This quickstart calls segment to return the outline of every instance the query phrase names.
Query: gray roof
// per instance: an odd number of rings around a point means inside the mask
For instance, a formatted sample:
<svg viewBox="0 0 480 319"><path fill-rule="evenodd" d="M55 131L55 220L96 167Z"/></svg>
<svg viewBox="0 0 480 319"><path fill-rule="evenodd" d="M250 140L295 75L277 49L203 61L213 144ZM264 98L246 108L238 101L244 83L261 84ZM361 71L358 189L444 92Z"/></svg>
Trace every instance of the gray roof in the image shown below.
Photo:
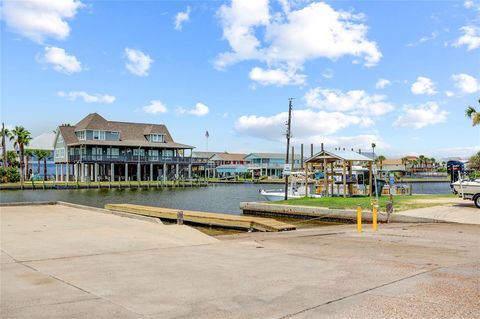
<svg viewBox="0 0 480 319"><path fill-rule="evenodd" d="M168 130L165 125L161 124L133 123L126 122L106 121L103 117L96 113L92 113L73 126L60 126L59 128L66 144L70 146L79 145L104 145L138 147L173 148L178 148L182 149L195 147L174 142ZM120 141L93 140L85 140L79 141L74 132L82 130L100 130L120 132ZM165 143L149 142L145 136L149 134L164 134Z"/></svg>
<svg viewBox="0 0 480 319"><path fill-rule="evenodd" d="M195 158L207 158L207 159L215 155L216 153L217 152L200 151L196 151L192 153L192 157Z"/></svg>
<svg viewBox="0 0 480 319"><path fill-rule="evenodd" d="M306 159L305 162L308 162L315 161L318 157L323 156L327 156L341 160L352 161L363 161L370 162L374 161L370 158L359 153L352 151L344 151L340 150L338 151L324 150L319 152L312 157Z"/></svg>

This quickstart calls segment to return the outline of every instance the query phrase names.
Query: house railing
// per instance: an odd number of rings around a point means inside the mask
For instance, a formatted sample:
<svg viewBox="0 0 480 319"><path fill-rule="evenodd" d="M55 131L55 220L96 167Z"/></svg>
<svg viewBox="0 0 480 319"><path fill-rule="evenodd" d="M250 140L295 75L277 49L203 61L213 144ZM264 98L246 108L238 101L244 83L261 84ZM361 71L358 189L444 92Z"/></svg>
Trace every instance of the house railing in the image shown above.
<svg viewBox="0 0 480 319"><path fill-rule="evenodd" d="M69 162L81 162L79 161L87 162L124 162L157 163L188 164L192 163L191 157L165 156L152 156L130 155L69 155Z"/></svg>

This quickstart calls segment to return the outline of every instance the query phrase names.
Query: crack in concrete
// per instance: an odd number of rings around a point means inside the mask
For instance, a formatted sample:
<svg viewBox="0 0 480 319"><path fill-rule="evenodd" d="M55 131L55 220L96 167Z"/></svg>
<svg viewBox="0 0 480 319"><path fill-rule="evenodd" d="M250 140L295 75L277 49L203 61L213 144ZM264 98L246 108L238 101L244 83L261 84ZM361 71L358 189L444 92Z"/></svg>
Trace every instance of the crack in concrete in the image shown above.
<svg viewBox="0 0 480 319"><path fill-rule="evenodd" d="M319 308L323 306L331 304L359 295L372 291L376 289L384 287L412 278L434 271L444 267L436 267L408 276L389 282L370 288L364 290L356 293L345 296L335 299L310 307L304 309L290 314L285 315L279 318L280 319L292 318L293 317L306 312Z"/></svg>

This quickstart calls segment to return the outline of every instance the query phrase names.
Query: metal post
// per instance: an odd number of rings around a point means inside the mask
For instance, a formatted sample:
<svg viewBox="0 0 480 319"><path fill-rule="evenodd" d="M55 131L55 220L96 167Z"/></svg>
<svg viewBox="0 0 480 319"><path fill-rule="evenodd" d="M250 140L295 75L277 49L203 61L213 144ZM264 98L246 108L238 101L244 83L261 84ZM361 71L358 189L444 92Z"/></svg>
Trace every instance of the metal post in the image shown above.
<svg viewBox="0 0 480 319"><path fill-rule="evenodd" d="M128 181L128 163L125 163L125 181Z"/></svg>
<svg viewBox="0 0 480 319"><path fill-rule="evenodd" d="M153 181L153 163L150 163L150 181Z"/></svg>
<svg viewBox="0 0 480 319"><path fill-rule="evenodd" d="M362 232L362 209L361 207L357 207L357 232L360 233Z"/></svg>
<svg viewBox="0 0 480 319"><path fill-rule="evenodd" d="M301 170L303 170L304 166L304 146L305 145L301 144L301 148L300 153L301 151L301 157L300 155L301 159L300 160Z"/></svg>

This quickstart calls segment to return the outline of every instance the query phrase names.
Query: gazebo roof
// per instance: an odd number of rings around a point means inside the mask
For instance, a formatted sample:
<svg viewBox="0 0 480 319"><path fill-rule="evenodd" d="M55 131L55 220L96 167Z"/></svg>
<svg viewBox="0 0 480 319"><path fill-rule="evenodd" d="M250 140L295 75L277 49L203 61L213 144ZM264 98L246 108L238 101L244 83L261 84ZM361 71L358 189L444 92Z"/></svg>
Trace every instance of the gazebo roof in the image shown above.
<svg viewBox="0 0 480 319"><path fill-rule="evenodd" d="M336 151L322 150L313 156L305 160L306 163L321 163L325 159L329 162L333 162L339 160L352 161L373 162L372 159L359 153L352 151Z"/></svg>

